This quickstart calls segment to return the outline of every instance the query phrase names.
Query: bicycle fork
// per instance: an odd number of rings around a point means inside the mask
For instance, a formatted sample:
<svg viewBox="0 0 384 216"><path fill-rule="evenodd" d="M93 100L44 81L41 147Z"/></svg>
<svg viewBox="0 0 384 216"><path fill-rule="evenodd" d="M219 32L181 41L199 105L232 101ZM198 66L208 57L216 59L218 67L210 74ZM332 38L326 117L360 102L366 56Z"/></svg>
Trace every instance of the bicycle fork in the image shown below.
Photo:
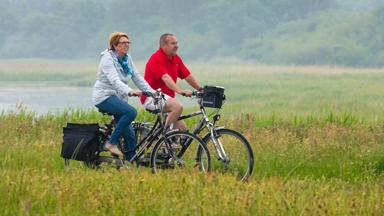
<svg viewBox="0 0 384 216"><path fill-rule="evenodd" d="M209 119L204 110L200 110L202 111L204 121L210 133L211 138L213 142L216 152L218 156L218 160L220 160L225 163L229 163L230 162L230 158L227 155L219 138L220 136L218 135L214 126L209 120ZM203 123L201 120L199 123L200 127L201 127Z"/></svg>
<svg viewBox="0 0 384 216"><path fill-rule="evenodd" d="M227 155L219 138L220 137L217 133L213 125L207 125L208 129L209 129L211 138L213 142L216 152L218 156L218 159L225 163L229 163L230 162L230 158Z"/></svg>

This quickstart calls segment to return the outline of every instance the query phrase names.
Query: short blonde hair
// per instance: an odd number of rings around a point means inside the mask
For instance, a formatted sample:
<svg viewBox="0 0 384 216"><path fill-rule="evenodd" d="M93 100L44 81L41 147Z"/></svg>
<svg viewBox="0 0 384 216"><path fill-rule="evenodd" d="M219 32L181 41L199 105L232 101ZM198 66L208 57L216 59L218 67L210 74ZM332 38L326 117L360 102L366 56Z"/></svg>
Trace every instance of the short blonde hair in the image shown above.
<svg viewBox="0 0 384 216"><path fill-rule="evenodd" d="M122 32L114 32L110 34L109 39L109 49L114 50L114 46L117 46L120 39L120 38L125 37L128 39L129 39L128 35L126 33Z"/></svg>

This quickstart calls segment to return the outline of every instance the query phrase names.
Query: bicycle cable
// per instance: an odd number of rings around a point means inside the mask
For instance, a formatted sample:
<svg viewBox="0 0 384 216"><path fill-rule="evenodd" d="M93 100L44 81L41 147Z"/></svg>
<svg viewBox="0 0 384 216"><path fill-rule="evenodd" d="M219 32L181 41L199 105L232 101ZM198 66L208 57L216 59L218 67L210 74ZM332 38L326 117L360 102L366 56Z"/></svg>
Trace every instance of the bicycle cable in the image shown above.
<svg viewBox="0 0 384 216"><path fill-rule="evenodd" d="M221 108L218 108L214 109L209 115L208 113L208 118L209 118L214 115L219 113L219 112Z"/></svg>

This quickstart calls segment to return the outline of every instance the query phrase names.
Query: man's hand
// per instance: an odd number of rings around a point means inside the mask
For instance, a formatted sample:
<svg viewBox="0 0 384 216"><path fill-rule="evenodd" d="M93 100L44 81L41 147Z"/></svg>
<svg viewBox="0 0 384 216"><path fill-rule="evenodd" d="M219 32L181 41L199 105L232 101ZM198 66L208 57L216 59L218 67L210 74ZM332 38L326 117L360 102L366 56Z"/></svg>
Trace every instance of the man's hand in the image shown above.
<svg viewBox="0 0 384 216"><path fill-rule="evenodd" d="M196 90L202 93L204 93L204 88L202 87L200 87Z"/></svg>
<svg viewBox="0 0 384 216"><path fill-rule="evenodd" d="M179 90L177 93L187 97L191 97L192 95L192 91L190 90Z"/></svg>
<svg viewBox="0 0 384 216"><path fill-rule="evenodd" d="M143 94L142 91L138 90L132 90L132 91L128 93L128 96L132 97L135 96L135 97L139 97Z"/></svg>

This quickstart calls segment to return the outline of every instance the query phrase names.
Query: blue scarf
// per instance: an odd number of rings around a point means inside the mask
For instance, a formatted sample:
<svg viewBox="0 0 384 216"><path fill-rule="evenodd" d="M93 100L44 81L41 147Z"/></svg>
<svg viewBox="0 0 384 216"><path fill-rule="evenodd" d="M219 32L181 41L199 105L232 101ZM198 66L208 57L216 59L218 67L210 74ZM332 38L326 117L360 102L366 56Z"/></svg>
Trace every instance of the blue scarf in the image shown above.
<svg viewBox="0 0 384 216"><path fill-rule="evenodd" d="M125 54L123 58L121 59L116 53L115 51L115 53L116 57L120 65L122 66L124 73L125 76L130 75L132 75L132 70L129 66L128 63L127 59L128 61L128 54Z"/></svg>

